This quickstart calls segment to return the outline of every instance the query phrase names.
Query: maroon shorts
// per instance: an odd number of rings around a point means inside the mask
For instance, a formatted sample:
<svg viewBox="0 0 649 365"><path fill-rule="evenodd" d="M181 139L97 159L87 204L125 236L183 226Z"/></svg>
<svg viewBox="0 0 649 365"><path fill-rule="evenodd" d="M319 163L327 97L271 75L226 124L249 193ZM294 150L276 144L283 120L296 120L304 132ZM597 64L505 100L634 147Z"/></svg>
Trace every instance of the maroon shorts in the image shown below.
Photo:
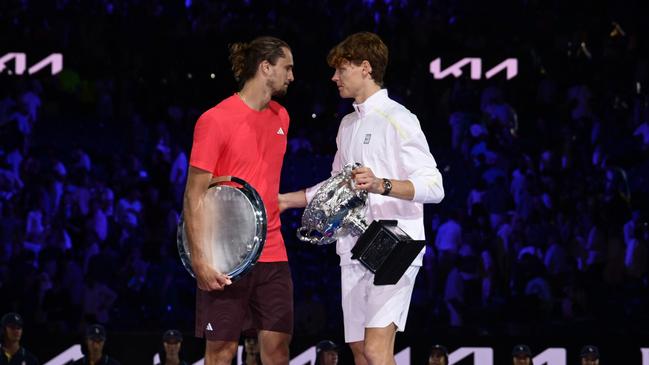
<svg viewBox="0 0 649 365"><path fill-rule="evenodd" d="M209 340L232 341L238 341L242 330L253 328L259 330L266 330L291 334L293 330L293 285L288 262L258 262L253 269L239 280L228 286L222 291L204 291L197 288L195 335Z"/></svg>

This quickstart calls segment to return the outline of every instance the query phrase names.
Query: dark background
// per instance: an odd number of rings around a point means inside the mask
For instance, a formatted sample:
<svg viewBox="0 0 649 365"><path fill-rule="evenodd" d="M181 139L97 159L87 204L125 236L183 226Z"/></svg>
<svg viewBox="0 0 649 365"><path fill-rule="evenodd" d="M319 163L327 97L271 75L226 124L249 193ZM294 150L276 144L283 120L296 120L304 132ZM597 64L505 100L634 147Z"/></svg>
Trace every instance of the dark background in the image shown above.
<svg viewBox="0 0 649 365"><path fill-rule="evenodd" d="M25 52L30 66L55 51L64 55L64 71L52 77L47 69L31 76L0 73L0 98L8 107L0 110L1 168L10 172L9 154L16 149L23 156L14 173L25 184L19 188L3 175L0 274L0 311L18 311L25 319L25 345L43 360L79 340L85 324L103 320L84 308L86 294L99 284L117 295L108 311L109 351L126 364L130 355L149 361L161 332L176 327L186 333L186 356L191 359L200 357L200 341L192 339L194 284L176 259L173 222L180 210L178 187L169 182L169 172L181 151L189 155L193 125L200 114L237 90L227 58L228 44L264 35L279 36L291 45L295 62L295 81L281 102L291 114L288 149L284 164L281 192L304 188L328 177L339 120L351 110L351 101L339 99L325 61L329 49L354 31L373 31L380 35L391 50L385 85L391 96L417 114L444 179L446 197L441 205L426 205L427 261L418 278L407 327L398 347L414 346L413 363L424 361L427 345L444 342L450 348L478 344L496 347L496 364L505 360L513 344L527 341L535 352L554 345L568 347L569 362L576 361L578 348L587 342L600 346L606 363L639 363L637 345L648 342L647 230L638 229L639 270L624 268L627 242L622 230L637 211L637 228L647 221L649 164L647 144L635 133L648 119L648 28L641 1L476 1L472 0L386 1L134 1L112 2L107 0L34 2L9 0L0 3L0 53ZM308 247L294 239L302 211L291 211L281 217L295 284L296 320L294 354L326 337L342 344L338 259L332 247ZM519 74L510 81L501 73L490 80L469 80L467 66L462 77L435 80L428 70L430 62L440 56L444 69L465 57L482 57L484 72L507 58L518 58ZM453 269L478 277L464 282L462 324L451 323L445 289ZM93 214L80 209L83 200L101 205L106 186L113 192L114 216L107 215L108 235L102 239L93 234ZM449 259L434 246L439 226L455 216L462 228L462 249ZM21 98L30 91L41 100L37 117L29 117L31 132L21 131L16 118L29 113ZM120 217L120 200L133 195L142 203L135 226ZM510 189L515 171L524 172L529 207L517 203ZM559 271L553 272L543 264L552 242L563 248L567 256ZM512 224L511 247L503 252L503 239L488 222L492 218ZM30 212L41 211L44 231L28 233ZM535 277L547 284L550 297L534 293ZM64 187L60 205L51 204L55 183ZM491 280L493 293L481 299L480 283ZM486 90L496 91L489 103L495 110L482 106ZM491 272L485 269L484 251L496 261ZM71 247L62 248L62 231L67 233ZM529 245L539 256L520 254ZM84 153L92 163L88 170L82 166ZM65 165L66 175L56 171L57 162ZM474 124L482 128L483 134L471 134ZM23 243L36 243L38 254ZM474 194L483 201L467 203Z"/></svg>

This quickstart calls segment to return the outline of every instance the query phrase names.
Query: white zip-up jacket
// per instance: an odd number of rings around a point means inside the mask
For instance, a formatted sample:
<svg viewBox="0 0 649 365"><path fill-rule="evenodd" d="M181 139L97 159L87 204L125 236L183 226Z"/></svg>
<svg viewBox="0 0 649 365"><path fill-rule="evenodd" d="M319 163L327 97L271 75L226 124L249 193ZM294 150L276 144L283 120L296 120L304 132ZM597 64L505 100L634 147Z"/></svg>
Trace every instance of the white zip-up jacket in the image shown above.
<svg viewBox="0 0 649 365"><path fill-rule="evenodd" d="M388 97L387 90L381 89L361 104L353 104L355 111L347 115L342 119L336 139L337 150L332 167L332 176L338 174L346 164L357 162L372 169L376 177L411 181L415 189L414 199L410 201L369 193L365 218L368 224L375 220L387 219L398 220L398 226L416 240L424 240L423 203L439 203L444 197L442 178L416 116L400 104ZM351 250L358 238L347 234L337 240L337 252L341 259L341 265L356 264L357 260L351 260ZM306 189L306 198L309 203L322 183ZM412 264L421 267L424 248Z"/></svg>

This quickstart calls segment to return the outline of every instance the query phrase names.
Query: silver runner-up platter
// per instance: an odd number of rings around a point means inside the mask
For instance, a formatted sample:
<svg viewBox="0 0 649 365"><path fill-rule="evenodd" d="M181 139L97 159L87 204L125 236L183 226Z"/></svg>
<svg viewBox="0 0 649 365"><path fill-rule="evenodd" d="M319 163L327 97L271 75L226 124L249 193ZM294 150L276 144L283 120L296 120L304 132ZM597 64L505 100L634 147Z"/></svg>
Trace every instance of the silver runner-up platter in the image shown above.
<svg viewBox="0 0 649 365"><path fill-rule="evenodd" d="M199 232L199 236L206 241L203 248L208 259L213 268L231 277L231 281L236 281L252 269L258 260L266 240L267 224L266 210L260 196L254 188L242 179L232 176L214 178L204 197L202 212L203 232ZM191 262L191 257L184 218L181 214L177 234L177 247L182 264L192 277L195 277Z"/></svg>

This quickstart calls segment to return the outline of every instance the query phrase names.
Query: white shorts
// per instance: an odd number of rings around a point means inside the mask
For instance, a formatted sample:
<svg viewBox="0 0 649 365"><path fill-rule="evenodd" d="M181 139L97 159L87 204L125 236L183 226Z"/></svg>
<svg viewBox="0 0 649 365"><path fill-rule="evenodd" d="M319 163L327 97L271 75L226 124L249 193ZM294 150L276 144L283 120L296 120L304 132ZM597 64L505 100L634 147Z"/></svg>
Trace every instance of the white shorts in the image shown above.
<svg viewBox="0 0 649 365"><path fill-rule="evenodd" d="M341 266L342 305L344 321L345 340L347 343L360 341L364 340L365 328L383 328L394 322L398 331L404 331L416 277L420 266L410 266L396 285L383 285L377 286L373 284L374 274L359 263Z"/></svg>

